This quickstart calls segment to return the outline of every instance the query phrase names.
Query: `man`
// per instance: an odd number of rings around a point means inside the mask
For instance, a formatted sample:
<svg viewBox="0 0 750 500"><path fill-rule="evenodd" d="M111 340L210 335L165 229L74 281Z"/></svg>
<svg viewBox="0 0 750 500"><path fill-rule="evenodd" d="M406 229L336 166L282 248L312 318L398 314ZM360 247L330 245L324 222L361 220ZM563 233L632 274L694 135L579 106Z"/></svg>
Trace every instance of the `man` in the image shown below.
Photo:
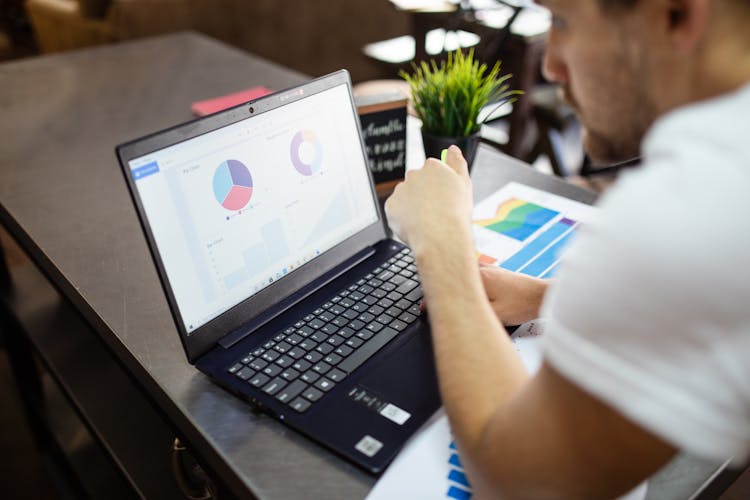
<svg viewBox="0 0 750 500"><path fill-rule="evenodd" d="M747 0L544 0L553 17L544 67L546 77L561 84L584 124L584 146L595 162L619 161L635 154L643 140L644 167L619 182L602 200L602 219L583 228L567 255L556 283L548 291L546 282L496 269L477 269L470 224L473 200L466 164L457 148L450 147L445 164L432 158L399 185L385 207L392 225L415 254L429 310L439 381L445 407L474 488L487 495L508 498L612 498L626 492L666 463L679 449L718 460L733 456L738 465L746 459L750 444L750 135L750 5ZM503 327L537 317L544 297L543 316L547 318L544 363L535 377L527 375Z"/></svg>

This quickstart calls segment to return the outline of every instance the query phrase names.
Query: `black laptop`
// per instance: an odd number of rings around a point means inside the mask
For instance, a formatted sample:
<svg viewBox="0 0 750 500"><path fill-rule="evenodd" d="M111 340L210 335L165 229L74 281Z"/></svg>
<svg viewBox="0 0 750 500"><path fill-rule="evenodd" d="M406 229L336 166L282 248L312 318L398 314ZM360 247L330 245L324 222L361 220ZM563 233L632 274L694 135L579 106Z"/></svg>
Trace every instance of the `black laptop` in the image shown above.
<svg viewBox="0 0 750 500"><path fill-rule="evenodd" d="M440 407L429 329L419 310L422 296L414 260L405 246L389 238L368 167L347 71L341 71L274 94L116 147L117 152L189 362L230 392L373 473L382 471L414 431Z"/></svg>

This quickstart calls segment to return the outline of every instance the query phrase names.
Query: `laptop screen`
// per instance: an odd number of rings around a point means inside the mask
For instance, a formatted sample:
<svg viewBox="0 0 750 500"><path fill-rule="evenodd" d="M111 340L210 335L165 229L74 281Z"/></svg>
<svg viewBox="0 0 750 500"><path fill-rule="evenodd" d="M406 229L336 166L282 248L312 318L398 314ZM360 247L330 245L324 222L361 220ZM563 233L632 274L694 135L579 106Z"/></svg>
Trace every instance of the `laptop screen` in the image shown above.
<svg viewBox="0 0 750 500"><path fill-rule="evenodd" d="M377 220L378 216L347 85L342 84L146 155L130 160L128 166L146 215L184 326L189 333L307 263Z"/></svg>

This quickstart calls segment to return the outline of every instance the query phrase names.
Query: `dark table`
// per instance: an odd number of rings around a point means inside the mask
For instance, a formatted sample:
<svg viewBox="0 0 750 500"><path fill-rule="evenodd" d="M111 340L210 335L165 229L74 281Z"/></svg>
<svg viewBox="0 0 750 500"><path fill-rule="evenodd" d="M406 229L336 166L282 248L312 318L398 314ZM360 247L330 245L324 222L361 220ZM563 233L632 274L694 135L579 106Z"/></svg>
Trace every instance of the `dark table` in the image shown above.
<svg viewBox="0 0 750 500"><path fill-rule="evenodd" d="M271 419L259 414L215 385L187 363L149 252L114 154L114 145L189 119L191 102L257 85L279 89L304 81L306 77L196 34L184 33L0 65L0 221L29 258L26 264L13 267L2 293L3 325L13 339L16 367L32 426L64 456L85 491L110 498L181 498L180 484L173 474L172 439L179 436L225 496L275 498L362 498L376 479ZM473 170L477 200L513 179L589 203L594 195L532 170L510 158L483 147ZM718 466L682 457L653 481L653 498L685 498L700 487Z"/></svg>

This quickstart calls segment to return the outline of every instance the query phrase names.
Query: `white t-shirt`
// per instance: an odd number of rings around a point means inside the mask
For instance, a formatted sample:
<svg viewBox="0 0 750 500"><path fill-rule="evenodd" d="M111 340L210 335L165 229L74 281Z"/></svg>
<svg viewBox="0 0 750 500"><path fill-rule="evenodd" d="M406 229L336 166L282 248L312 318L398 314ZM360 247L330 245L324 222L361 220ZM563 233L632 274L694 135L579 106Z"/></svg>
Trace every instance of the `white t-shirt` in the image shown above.
<svg viewBox="0 0 750 500"><path fill-rule="evenodd" d="M542 315L548 319L544 343L544 358L565 377L643 427L681 449L705 458L722 459L733 457L736 464L744 462L750 452L750 84L734 93L677 110L657 121L644 141L644 167L624 177L601 201L602 218L583 227L565 257L557 280L544 302Z"/></svg>

